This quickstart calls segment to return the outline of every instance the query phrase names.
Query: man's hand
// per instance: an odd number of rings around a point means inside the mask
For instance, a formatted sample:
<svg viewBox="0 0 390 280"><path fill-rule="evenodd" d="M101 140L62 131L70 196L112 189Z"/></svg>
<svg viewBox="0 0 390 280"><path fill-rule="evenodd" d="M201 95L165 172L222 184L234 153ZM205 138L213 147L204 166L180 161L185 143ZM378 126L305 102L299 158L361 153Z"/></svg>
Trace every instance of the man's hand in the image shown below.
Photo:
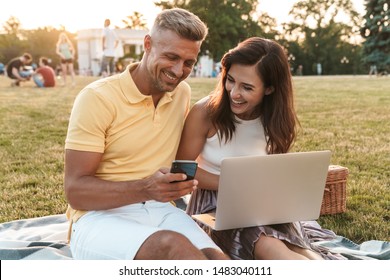
<svg viewBox="0 0 390 280"><path fill-rule="evenodd" d="M198 184L198 180L183 181L187 178L185 174L177 173L169 173L169 168L162 168L148 178L148 179L144 189L149 199L154 200L161 202L168 202L179 198L185 195L191 193L195 189Z"/></svg>

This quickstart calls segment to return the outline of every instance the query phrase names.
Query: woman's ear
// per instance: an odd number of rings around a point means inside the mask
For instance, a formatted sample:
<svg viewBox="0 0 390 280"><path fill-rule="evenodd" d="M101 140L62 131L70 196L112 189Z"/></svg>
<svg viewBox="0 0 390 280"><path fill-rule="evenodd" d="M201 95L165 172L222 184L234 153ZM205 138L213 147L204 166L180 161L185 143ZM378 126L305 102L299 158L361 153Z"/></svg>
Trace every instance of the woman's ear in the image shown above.
<svg viewBox="0 0 390 280"><path fill-rule="evenodd" d="M274 87L272 86L268 87L267 87L265 91L265 95L269 95L273 93L274 91Z"/></svg>

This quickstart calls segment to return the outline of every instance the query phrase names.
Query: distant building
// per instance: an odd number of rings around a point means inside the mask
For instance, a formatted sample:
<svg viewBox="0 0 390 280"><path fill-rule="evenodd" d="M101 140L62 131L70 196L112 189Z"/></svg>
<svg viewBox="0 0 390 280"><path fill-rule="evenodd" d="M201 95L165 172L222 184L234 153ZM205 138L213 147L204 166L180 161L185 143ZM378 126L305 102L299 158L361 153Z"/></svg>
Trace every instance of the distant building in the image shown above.
<svg viewBox="0 0 390 280"><path fill-rule="evenodd" d="M214 62L208 55L203 55L198 58L198 62L196 66L196 77L212 77L214 76L213 71L215 63Z"/></svg>
<svg viewBox="0 0 390 280"><path fill-rule="evenodd" d="M100 67L103 55L102 46L102 29L86 29L77 31L77 47L79 75L85 75L100 76ZM146 30L118 29L113 29L115 30L120 41L116 50L116 58L118 59L122 57L126 54L133 53L136 55L142 55L144 38L148 31ZM215 77L219 72L219 68L208 55L203 55L198 58L198 62L194 70L193 76L200 77ZM127 63L132 62L130 58L127 62Z"/></svg>
<svg viewBox="0 0 390 280"><path fill-rule="evenodd" d="M79 75L91 75L96 76L100 75L100 67L103 54L102 49L102 29L86 29L77 31L77 47L79 71ZM116 51L116 57L120 58L132 51L137 55L141 54L143 50L143 46L144 36L149 32L146 30L118 29L113 29L115 30L120 41Z"/></svg>

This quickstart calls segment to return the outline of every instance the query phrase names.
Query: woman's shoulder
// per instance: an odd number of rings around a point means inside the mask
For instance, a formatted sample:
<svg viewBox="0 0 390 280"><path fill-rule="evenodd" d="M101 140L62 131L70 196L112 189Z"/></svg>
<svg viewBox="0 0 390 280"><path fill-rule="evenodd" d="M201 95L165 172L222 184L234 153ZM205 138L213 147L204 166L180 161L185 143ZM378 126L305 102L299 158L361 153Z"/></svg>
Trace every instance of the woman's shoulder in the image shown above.
<svg viewBox="0 0 390 280"><path fill-rule="evenodd" d="M206 96L198 101L193 105L189 114L188 118L190 121L199 122L200 125L201 123L203 128L209 128L211 125L211 120L209 116L208 106L207 106L209 98L210 97Z"/></svg>
<svg viewBox="0 0 390 280"><path fill-rule="evenodd" d="M201 115L205 117L207 114L207 106L209 98L210 97L206 96L199 100L193 105L191 110L192 114L197 114L198 116Z"/></svg>
<svg viewBox="0 0 390 280"><path fill-rule="evenodd" d="M194 109L201 110L205 110L207 106L209 100L209 96L206 96L202 98L196 102L193 106Z"/></svg>

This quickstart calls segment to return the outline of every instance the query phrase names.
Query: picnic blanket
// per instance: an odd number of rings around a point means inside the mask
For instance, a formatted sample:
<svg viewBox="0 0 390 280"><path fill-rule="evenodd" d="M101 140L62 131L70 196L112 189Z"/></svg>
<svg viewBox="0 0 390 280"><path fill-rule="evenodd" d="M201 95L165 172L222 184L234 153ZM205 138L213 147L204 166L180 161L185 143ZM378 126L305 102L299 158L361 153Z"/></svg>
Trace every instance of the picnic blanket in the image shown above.
<svg viewBox="0 0 390 280"><path fill-rule="evenodd" d="M61 215L55 215L36 218L17 220L0 224L0 260L17 260L21 259L28 260L71 260L72 256L69 245L67 242L67 235L69 223L64 213Z"/></svg>
<svg viewBox="0 0 390 280"><path fill-rule="evenodd" d="M69 245L66 241L68 229L68 223L65 214L12 221L0 224L0 260L71 260L72 256ZM348 259L357 260L366 260L371 259L386 260L390 260L390 242L373 240L357 244L346 238L341 236L337 236L334 232L323 228L314 220L309 222L304 222L304 226L309 230L311 240L316 244L329 248L332 252L341 254Z"/></svg>

